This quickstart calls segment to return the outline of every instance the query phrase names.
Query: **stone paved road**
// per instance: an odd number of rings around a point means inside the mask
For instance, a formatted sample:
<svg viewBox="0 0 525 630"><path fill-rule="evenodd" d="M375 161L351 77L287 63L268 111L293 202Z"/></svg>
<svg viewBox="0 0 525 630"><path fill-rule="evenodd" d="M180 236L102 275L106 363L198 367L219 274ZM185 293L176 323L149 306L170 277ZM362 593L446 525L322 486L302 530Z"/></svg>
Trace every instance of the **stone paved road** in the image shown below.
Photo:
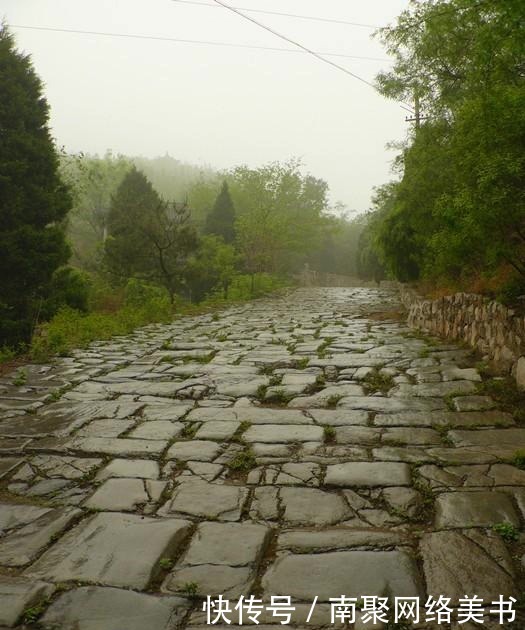
<svg viewBox="0 0 525 630"><path fill-rule="evenodd" d="M419 338L391 315L399 306L393 291L366 289L303 289L284 297L262 300L212 316L190 317L167 326L151 326L128 337L97 344L49 366L29 366L27 382L11 376L0 381L0 627L12 627L39 616L40 627L73 630L166 630L180 626L206 627L200 596L221 594L231 599L253 592L267 602L272 595L290 595L297 606L291 623L304 628L312 600L319 597L308 627L330 625L329 597L370 595L451 597L454 604L467 593L491 601L500 595L520 597L521 577L516 543L507 544L491 527L504 521L511 538L519 532L525 512L525 472L507 463L525 442L525 431L476 389L480 378L465 350ZM264 625L281 624L281 619L264 610L259 619ZM417 628L448 628L423 622ZM386 627L358 622L355 628ZM484 628L508 627L486 621ZM466 623L451 628L481 627Z"/></svg>

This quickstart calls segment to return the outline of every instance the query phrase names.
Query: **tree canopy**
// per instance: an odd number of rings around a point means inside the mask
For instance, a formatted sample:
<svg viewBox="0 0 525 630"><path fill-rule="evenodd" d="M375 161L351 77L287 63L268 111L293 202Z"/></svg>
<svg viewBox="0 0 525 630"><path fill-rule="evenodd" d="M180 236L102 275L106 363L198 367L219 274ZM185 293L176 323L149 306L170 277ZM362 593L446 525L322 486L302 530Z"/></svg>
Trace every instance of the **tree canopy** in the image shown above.
<svg viewBox="0 0 525 630"><path fill-rule="evenodd" d="M49 130L49 108L43 93L43 86L33 67L30 57L17 51L13 37L4 25L0 27L0 82L2 93L0 105L0 252L0 346L28 342L42 302L48 297L53 272L68 260L69 250L64 237L63 222L71 204L71 198L58 172L58 155Z"/></svg>
<svg viewBox="0 0 525 630"><path fill-rule="evenodd" d="M224 181L221 189L216 199L213 207L206 219L205 230L206 233L222 237L225 243L232 243L235 239L235 208L229 190L227 181Z"/></svg>
<svg viewBox="0 0 525 630"><path fill-rule="evenodd" d="M388 195L376 209L378 216L367 229L373 231L376 253L391 274L402 280L424 279L467 286L482 275L490 286L491 275L525 290L525 73L524 69L525 49L525 5L518 0L479 0L427 0L411 3L394 26L379 32L395 61L393 71L378 76L379 87L386 96L406 101L417 98L426 116L412 131L398 161L401 179L390 186Z"/></svg>

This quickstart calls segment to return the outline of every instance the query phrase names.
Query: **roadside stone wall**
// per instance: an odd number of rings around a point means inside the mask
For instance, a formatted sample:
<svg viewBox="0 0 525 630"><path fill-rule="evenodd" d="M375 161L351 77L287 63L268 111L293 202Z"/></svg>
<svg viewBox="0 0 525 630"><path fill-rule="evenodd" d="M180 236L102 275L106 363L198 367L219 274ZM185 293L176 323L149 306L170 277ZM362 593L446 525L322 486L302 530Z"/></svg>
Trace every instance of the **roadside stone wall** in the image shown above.
<svg viewBox="0 0 525 630"><path fill-rule="evenodd" d="M449 339L463 342L480 351L485 359L493 362L498 369L515 377L519 387L525 389L525 317L517 315L514 310L477 294L458 293L434 300L424 299L411 288L401 285L400 290L401 300L408 312L408 323L411 327Z"/></svg>

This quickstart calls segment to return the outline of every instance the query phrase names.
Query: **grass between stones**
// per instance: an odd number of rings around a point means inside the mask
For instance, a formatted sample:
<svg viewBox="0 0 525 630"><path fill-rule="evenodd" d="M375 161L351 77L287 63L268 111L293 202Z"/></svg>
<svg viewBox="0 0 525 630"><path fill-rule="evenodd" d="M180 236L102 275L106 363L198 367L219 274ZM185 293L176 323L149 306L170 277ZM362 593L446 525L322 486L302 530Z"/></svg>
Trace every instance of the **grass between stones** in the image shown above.
<svg viewBox="0 0 525 630"><path fill-rule="evenodd" d="M307 358L303 358L294 362L293 367L296 369L301 370L306 369L309 363L309 359Z"/></svg>
<svg viewBox="0 0 525 630"><path fill-rule="evenodd" d="M384 372L378 367L374 367L365 377L363 380L363 386L367 395L378 392L385 394L394 387L395 383L391 375Z"/></svg>
<svg viewBox="0 0 525 630"><path fill-rule="evenodd" d="M243 473L251 471L252 469L256 467L256 459L255 455L253 451L250 447L246 447L244 450L236 454L227 464L230 473Z"/></svg>
<svg viewBox="0 0 525 630"><path fill-rule="evenodd" d="M513 458L511 462L514 466L522 470L525 470L525 450L520 450L516 451Z"/></svg>
<svg viewBox="0 0 525 630"><path fill-rule="evenodd" d="M332 395L326 399L326 408L331 409L335 409L337 405L337 403L344 397L341 395Z"/></svg>
<svg viewBox="0 0 525 630"><path fill-rule="evenodd" d="M327 350L327 349L334 340L334 338L332 337L325 337L323 341L317 350L317 356L319 359L323 359L328 357L330 356Z"/></svg>
<svg viewBox="0 0 525 630"><path fill-rule="evenodd" d="M519 390L513 378L509 376L505 377L488 378L477 385L479 394L490 396L498 405L502 410L512 414L515 420L520 424L525 424L525 392Z"/></svg>
<svg viewBox="0 0 525 630"><path fill-rule="evenodd" d="M323 433L324 443L327 444L332 444L336 442L336 432L335 428L331 425L323 425Z"/></svg>
<svg viewBox="0 0 525 630"><path fill-rule="evenodd" d="M501 522L493 525L492 530L500 536L506 543L510 543L518 541L519 537L519 531L512 523L508 522Z"/></svg>
<svg viewBox="0 0 525 630"><path fill-rule="evenodd" d="M270 395L266 394L264 398L265 402L269 402L275 405L282 406L286 406L293 397L286 393L284 389L275 389Z"/></svg>
<svg viewBox="0 0 525 630"><path fill-rule="evenodd" d="M26 384L28 376L27 370L24 368L19 368L16 373L12 383L14 386L19 387L23 386Z"/></svg>
<svg viewBox="0 0 525 630"><path fill-rule="evenodd" d="M195 422L186 422L180 434L181 438L193 439L196 433L199 428L200 424Z"/></svg>
<svg viewBox="0 0 525 630"><path fill-rule="evenodd" d="M236 443L241 444L245 444L243 437L243 435L252 425L252 423L248 421L241 421L239 426L233 435L230 441Z"/></svg>

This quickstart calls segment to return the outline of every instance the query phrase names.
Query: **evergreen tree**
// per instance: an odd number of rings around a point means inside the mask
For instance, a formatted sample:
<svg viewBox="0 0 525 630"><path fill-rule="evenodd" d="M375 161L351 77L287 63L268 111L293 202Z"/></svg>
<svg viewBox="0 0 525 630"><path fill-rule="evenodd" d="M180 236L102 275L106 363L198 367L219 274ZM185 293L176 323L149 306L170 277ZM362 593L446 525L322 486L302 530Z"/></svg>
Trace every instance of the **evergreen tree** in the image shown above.
<svg viewBox="0 0 525 630"><path fill-rule="evenodd" d="M235 211L233 202L229 190L228 184L224 180L221 190L216 199L212 210L207 216L205 229L205 233L221 236L226 243L232 243L235 239L235 230L234 226L235 220Z"/></svg>
<svg viewBox="0 0 525 630"><path fill-rule="evenodd" d="M30 57L17 51L13 37L4 25L0 25L0 82L2 94L0 103L0 345L13 345L29 341L33 325L38 316L40 306L49 294L51 277L54 271L68 260L69 250L65 240L62 222L71 205L70 196L58 173L58 157L48 126L49 110L41 81L35 72Z"/></svg>
<svg viewBox="0 0 525 630"><path fill-rule="evenodd" d="M110 271L121 280L133 277L154 282L165 287L173 303L176 292L187 292L189 260L198 247L198 237L191 223L188 209L185 204L168 203L162 199L142 172L133 167L122 181L113 199L108 217L109 236L105 244L105 260Z"/></svg>
<svg viewBox="0 0 525 630"><path fill-rule="evenodd" d="M149 239L147 226L154 214L162 204L162 200L144 174L133 166L125 176L112 199L107 219L108 238L105 244L106 262L111 273L115 276L123 280L134 276L138 277L146 275L151 268L152 249Z"/></svg>

